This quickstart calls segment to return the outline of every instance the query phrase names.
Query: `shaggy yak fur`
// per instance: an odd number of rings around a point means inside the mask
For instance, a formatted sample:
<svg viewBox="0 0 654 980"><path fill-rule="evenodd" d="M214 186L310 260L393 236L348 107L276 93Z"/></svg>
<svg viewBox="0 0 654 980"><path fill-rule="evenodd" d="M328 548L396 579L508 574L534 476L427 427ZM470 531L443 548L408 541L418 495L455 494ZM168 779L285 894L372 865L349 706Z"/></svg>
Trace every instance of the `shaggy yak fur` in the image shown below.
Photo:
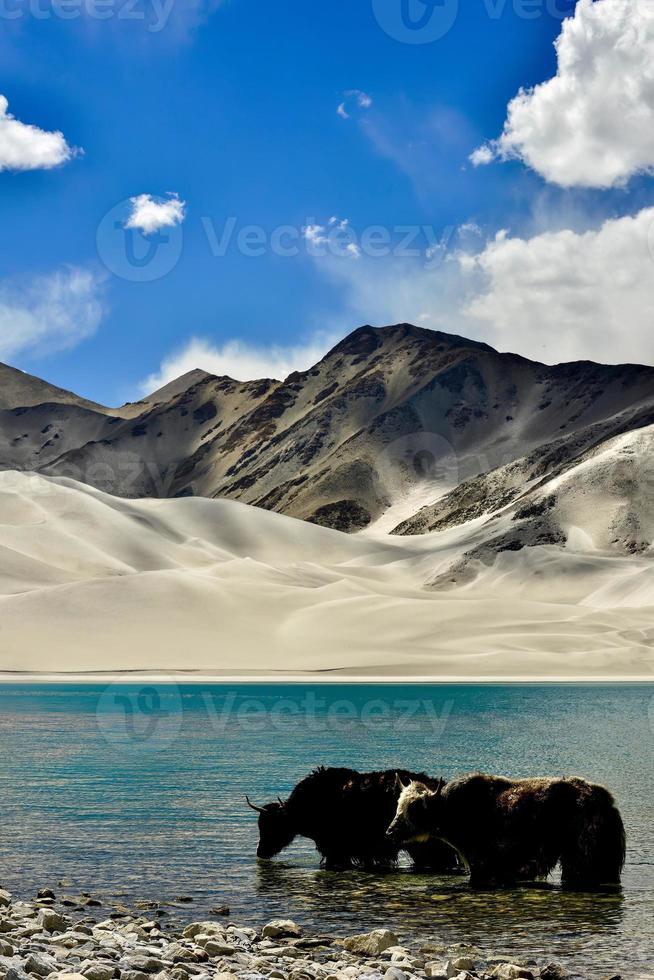
<svg viewBox="0 0 654 980"><path fill-rule="evenodd" d="M424 844L398 844L386 837L386 831L395 813L401 790L397 782L397 771L363 773L343 768L319 768L296 785L286 802L281 800L259 807L247 800L248 804L259 813L259 839L257 857L267 859L274 857L299 836L313 840L326 868L362 867L366 868L393 867L401 850L406 850L417 867L443 873L454 872L458 867L458 858L450 847L437 840ZM400 770L399 774L405 781L418 780L425 786L438 786L440 782L425 775Z"/></svg>
<svg viewBox="0 0 654 980"><path fill-rule="evenodd" d="M621 817L608 790L579 778L539 778L516 780L486 774L471 774L435 788L419 780L408 783L399 773L397 787L402 789L395 817L388 830L388 838L400 847L441 838L456 849L470 870L471 884L485 886L546 877L560 861L563 886L581 890L619 884L625 857L625 833Z"/></svg>

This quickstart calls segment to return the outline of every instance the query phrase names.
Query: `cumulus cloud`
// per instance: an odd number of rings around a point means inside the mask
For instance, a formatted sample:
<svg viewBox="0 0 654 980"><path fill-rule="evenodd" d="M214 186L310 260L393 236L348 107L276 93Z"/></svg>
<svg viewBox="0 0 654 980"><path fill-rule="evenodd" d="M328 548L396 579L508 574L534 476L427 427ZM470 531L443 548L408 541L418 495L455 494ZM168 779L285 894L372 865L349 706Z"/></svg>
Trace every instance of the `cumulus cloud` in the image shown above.
<svg viewBox="0 0 654 980"><path fill-rule="evenodd" d="M319 361L338 338L322 335L316 335L303 344L293 345L255 345L237 339L228 341L220 346L202 338L193 338L182 349L163 360L158 370L143 381L139 386L141 394L149 394L182 375L197 368L218 376L228 376L240 381L267 378L284 380L291 372L305 370Z"/></svg>
<svg viewBox="0 0 654 980"><path fill-rule="evenodd" d="M72 347L95 332L104 312L101 293L102 284L99 278L87 270L75 267L70 267L45 276L36 277L26 282L0 282L0 358L6 360L20 353L27 352L41 356Z"/></svg>
<svg viewBox="0 0 654 980"><path fill-rule="evenodd" d="M21 122L8 112L8 99L0 94L0 170L24 170L51 169L68 162L78 151L69 146L61 132L49 132L32 125Z"/></svg>
<svg viewBox="0 0 654 980"><path fill-rule="evenodd" d="M486 341L497 349L552 363L578 359L593 359L614 363L627 361L654 363L654 335L651 328L651 310L654 306L654 208L646 208L631 216L611 219L586 231L562 230L521 237L502 229L490 241L476 234L454 236L436 264L392 255L376 258L364 253L356 264L327 255L317 260L317 267L330 279L347 313L339 313L339 322L384 324L409 320L437 329Z"/></svg>
<svg viewBox="0 0 654 980"><path fill-rule="evenodd" d="M554 77L532 88L521 90L509 104L506 123L500 139L476 149L469 159L476 165L488 164L495 158L503 160L519 158L548 181L563 187L607 188L624 185L633 174L654 172L654 5L648 0L578 0L573 17L566 19L556 43L558 69Z"/></svg>
<svg viewBox="0 0 654 980"><path fill-rule="evenodd" d="M185 217L186 203L180 199L176 193L169 193L166 198L156 198L149 194L143 194L130 198L132 209L124 225L126 229L138 229L145 235L149 235L165 227L173 227L182 223Z"/></svg>
<svg viewBox="0 0 654 980"><path fill-rule="evenodd" d="M344 93L344 101L339 104L336 111L339 116L346 120L351 118L353 109L368 110L373 104L372 97L367 93L358 89L349 90Z"/></svg>
<svg viewBox="0 0 654 980"><path fill-rule="evenodd" d="M597 229L580 233L569 230L545 233L526 240L502 234L484 248L465 269L467 275L482 274L478 292L464 308L464 316L486 325L495 345L535 357L556 361L587 358L612 362L654 360L654 339L651 328L651 310L654 303L654 259L652 251L654 224L654 208L646 208L635 215L606 221Z"/></svg>

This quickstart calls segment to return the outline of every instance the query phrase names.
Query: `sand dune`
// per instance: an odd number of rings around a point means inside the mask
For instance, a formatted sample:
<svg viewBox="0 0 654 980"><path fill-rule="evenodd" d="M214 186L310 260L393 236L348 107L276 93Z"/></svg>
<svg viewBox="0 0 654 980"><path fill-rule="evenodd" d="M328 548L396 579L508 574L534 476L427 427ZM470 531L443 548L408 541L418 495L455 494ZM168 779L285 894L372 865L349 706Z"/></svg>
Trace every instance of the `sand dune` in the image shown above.
<svg viewBox="0 0 654 980"><path fill-rule="evenodd" d="M484 534L484 520L437 533L402 538L374 532L352 536L231 501L194 498L138 501L119 499L72 481L15 472L0 473L0 669L7 671L192 671L235 673L330 671L351 675L398 675L458 677L650 675L654 642L654 577L648 555L624 557L596 549L539 547L499 555L491 567L479 562L475 580L443 592L425 587Z"/></svg>

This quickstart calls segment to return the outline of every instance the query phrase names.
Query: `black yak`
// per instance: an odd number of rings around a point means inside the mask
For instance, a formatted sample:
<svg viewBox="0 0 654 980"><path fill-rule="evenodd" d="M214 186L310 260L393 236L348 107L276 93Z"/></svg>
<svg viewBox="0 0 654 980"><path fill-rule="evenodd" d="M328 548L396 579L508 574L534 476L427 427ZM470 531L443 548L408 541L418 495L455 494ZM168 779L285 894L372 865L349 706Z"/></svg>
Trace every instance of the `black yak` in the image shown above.
<svg viewBox="0 0 654 980"><path fill-rule="evenodd" d="M548 778L514 779L482 774L471 774L435 787L420 780L408 781L400 772L397 787L402 790L395 816L387 832L388 839L399 847L441 839L454 847L470 870L470 883L476 886L498 885L547 876L560 861L563 887L585 890L619 884L625 857L625 833L621 817L608 790L579 778Z"/></svg>
<svg viewBox="0 0 654 980"><path fill-rule="evenodd" d="M257 857L268 860L278 854L298 836L313 840L325 866L332 869L353 867L374 868L393 867L401 850L406 850L416 866L422 869L449 873L457 870L458 858L451 848L439 841L422 844L397 845L386 836L386 830L395 813L400 793L397 783L397 771L362 773L346 768L319 768L297 784L286 801L281 800L259 807L247 800L250 807L259 813L259 839ZM426 786L437 786L438 782L425 775L399 770L404 781L418 780Z"/></svg>

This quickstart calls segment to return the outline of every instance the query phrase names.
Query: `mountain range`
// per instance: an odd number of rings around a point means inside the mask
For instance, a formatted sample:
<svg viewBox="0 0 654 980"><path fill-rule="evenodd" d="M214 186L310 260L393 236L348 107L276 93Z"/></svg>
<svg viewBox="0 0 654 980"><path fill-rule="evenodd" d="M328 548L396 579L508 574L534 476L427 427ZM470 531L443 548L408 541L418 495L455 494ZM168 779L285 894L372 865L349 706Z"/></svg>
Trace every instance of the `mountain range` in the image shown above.
<svg viewBox="0 0 654 980"><path fill-rule="evenodd" d="M402 324L383 328L362 327L341 341L316 366L282 380L237 381L195 370L139 401L110 409L0 364L0 498L0 668L17 672L196 671L226 675L328 671L351 676L603 678L650 676L654 641L654 492L654 368L636 365L605 366L586 361L549 367L468 339Z"/></svg>
<svg viewBox="0 0 654 980"><path fill-rule="evenodd" d="M401 324L382 328L361 327L341 341L313 367L282 380L265 379L243 382L194 370L142 400L113 409L89 401L9 367L0 365L0 468L69 477L112 494L127 498L196 496L228 498L343 531L375 528L399 534L417 534L484 519L488 530L475 552L481 555L531 544L562 542L568 525L602 524L598 545L628 553L648 548L652 540L648 467L654 420L654 368L632 364L608 366L586 361L549 366L460 337Z"/></svg>

